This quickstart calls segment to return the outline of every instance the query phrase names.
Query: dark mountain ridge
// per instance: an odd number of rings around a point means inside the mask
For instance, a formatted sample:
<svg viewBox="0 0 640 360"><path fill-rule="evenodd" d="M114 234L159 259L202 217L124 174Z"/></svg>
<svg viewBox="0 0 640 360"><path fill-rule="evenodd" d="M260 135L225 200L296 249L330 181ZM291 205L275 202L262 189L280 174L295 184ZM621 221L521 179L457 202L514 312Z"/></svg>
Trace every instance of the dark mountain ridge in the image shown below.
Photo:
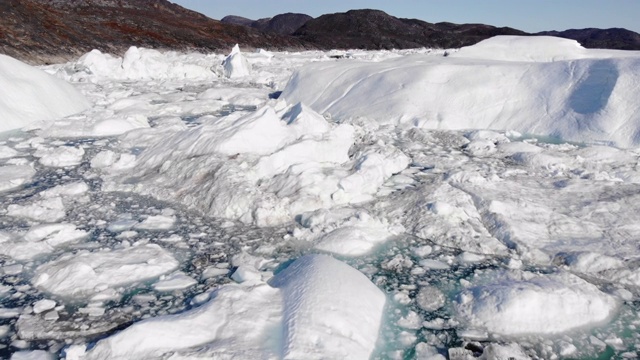
<svg viewBox="0 0 640 360"><path fill-rule="evenodd" d="M501 28L480 24L475 24L429 23L421 20L396 18L378 10L353 10L343 13L323 15L306 23L292 35L296 38L316 44L322 48L392 49L397 48L431 47L442 48L452 48L471 45L490 37L497 35L527 35L527 33L511 28Z"/></svg>
<svg viewBox="0 0 640 360"><path fill-rule="evenodd" d="M583 46L587 48L600 48L626 50L640 50L640 34L623 28L598 29L594 28L588 28L584 29L571 29L563 31L549 31L537 33L536 35L543 35L554 36L576 40Z"/></svg>
<svg viewBox="0 0 640 360"><path fill-rule="evenodd" d="M227 16L221 19L221 22L251 27L262 31L273 32L283 35L290 35L307 22L313 18L309 15L296 13L286 13L277 15L271 18L266 18L255 20L253 20L238 16Z"/></svg>

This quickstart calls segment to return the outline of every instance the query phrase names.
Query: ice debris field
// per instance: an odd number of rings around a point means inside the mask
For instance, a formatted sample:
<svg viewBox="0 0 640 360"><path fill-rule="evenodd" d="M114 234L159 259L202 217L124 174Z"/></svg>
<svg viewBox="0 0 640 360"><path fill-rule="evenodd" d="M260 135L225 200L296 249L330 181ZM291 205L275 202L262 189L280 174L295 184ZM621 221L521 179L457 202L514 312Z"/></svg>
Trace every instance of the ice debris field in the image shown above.
<svg viewBox="0 0 640 360"><path fill-rule="evenodd" d="M640 350L640 52L583 49L577 42L549 37L496 37L467 48L447 50L316 52L299 53L232 50L229 55L164 52L132 47L120 58L95 50L70 63L35 68L0 55L0 343L0 357L15 359L513 359L586 359L637 358Z"/></svg>

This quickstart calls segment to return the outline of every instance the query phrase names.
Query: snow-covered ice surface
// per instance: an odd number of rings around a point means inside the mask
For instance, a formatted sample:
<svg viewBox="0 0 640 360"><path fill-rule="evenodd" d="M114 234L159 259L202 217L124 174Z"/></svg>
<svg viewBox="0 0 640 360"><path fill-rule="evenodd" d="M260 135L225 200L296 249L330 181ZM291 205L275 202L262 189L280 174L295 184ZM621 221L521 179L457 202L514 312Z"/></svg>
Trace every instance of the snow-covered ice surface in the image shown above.
<svg viewBox="0 0 640 360"><path fill-rule="evenodd" d="M498 37L461 50L432 50L277 53L232 50L230 54L187 54L132 48L121 58L93 51L78 60L41 69L71 83L92 104L88 110L56 120L35 122L24 129L0 134L0 358L132 359L255 358L497 359L634 358L640 349L640 152L639 53L583 49L576 42L552 38Z"/></svg>
<svg viewBox="0 0 640 360"><path fill-rule="evenodd" d="M74 87L63 81L8 56L0 54L0 97L0 132L21 128L35 121L48 121L83 111L89 107L89 102ZM7 148L0 148L0 158L5 157Z"/></svg>

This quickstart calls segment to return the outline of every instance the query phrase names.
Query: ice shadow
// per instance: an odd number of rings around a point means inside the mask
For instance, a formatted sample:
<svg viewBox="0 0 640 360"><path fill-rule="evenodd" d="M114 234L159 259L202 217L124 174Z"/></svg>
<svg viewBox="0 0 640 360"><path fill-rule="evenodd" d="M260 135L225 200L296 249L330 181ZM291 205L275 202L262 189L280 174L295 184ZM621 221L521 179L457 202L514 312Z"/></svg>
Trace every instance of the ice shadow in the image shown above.
<svg viewBox="0 0 640 360"><path fill-rule="evenodd" d="M619 76L619 72L614 62L610 60L599 60L593 62L587 71L586 77L577 83L577 87L570 96L569 101L570 106L576 113L583 114L590 114L595 113L605 108L616 84Z"/></svg>

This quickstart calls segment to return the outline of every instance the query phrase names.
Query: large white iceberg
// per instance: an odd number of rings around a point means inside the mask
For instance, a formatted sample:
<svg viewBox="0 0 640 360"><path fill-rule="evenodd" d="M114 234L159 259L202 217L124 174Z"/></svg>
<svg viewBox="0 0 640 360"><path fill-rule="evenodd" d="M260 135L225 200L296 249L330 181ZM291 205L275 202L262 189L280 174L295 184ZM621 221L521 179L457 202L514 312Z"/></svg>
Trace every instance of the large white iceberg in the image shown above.
<svg viewBox="0 0 640 360"><path fill-rule="evenodd" d="M640 52L589 50L579 47L575 41L546 37L521 37L501 36L486 40L449 56L415 55L376 62L352 61L310 64L296 71L281 96L291 103L302 102L322 114L331 114L334 118L343 119L363 117L386 123L404 123L425 128L450 130L473 129L514 130L524 133L557 137L572 141L605 142L627 147L640 144L640 104L636 100L640 94L637 84L640 80Z"/></svg>
<svg viewBox="0 0 640 360"><path fill-rule="evenodd" d="M0 55L0 132L21 128L35 121L42 120L54 120L88 109L89 103L81 93L76 90L73 86L42 71L5 55Z"/></svg>

